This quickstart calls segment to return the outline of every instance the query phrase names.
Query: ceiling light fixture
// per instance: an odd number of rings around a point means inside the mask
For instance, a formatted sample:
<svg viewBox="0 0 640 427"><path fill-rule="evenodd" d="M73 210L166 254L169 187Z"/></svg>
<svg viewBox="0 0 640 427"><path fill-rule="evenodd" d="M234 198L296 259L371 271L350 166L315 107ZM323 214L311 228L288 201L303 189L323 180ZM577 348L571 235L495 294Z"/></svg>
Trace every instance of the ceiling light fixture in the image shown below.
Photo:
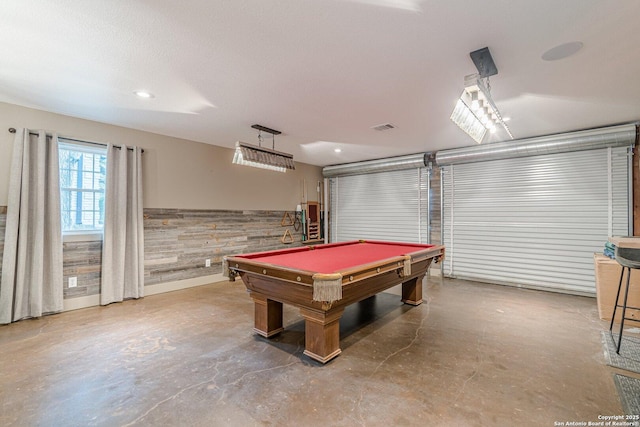
<svg viewBox="0 0 640 427"><path fill-rule="evenodd" d="M502 117L491 96L491 89L489 77L498 73L497 69L489 51L488 47L469 53L479 73L465 76L464 84L465 88L457 102L453 112L450 117L453 122L478 143L482 142L488 130L493 134L499 124L513 140L513 136Z"/></svg>
<svg viewBox="0 0 640 427"><path fill-rule="evenodd" d="M136 90L138 91L134 91L134 94L141 98L150 99L156 97L151 93L146 91L140 90Z"/></svg>
<svg viewBox="0 0 640 427"><path fill-rule="evenodd" d="M232 163L275 171L284 172L288 169L295 170L295 166L292 155L287 153L281 152L275 150L275 135L281 134L281 132L256 124L250 127L258 130L258 146L238 141L236 143L236 147ZM261 133L262 131L272 134L272 150L262 146L262 137Z"/></svg>

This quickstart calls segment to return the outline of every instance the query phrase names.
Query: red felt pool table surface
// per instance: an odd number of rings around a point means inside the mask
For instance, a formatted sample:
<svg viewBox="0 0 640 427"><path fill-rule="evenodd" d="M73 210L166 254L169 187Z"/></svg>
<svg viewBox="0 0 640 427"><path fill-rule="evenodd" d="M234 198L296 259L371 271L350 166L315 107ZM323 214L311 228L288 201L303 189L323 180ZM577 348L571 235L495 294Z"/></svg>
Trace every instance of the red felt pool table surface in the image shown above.
<svg viewBox="0 0 640 427"><path fill-rule="evenodd" d="M435 245L391 242L369 241L350 241L323 245L273 251L240 255L239 257L283 267L328 274L394 257L406 255L422 250L431 248Z"/></svg>

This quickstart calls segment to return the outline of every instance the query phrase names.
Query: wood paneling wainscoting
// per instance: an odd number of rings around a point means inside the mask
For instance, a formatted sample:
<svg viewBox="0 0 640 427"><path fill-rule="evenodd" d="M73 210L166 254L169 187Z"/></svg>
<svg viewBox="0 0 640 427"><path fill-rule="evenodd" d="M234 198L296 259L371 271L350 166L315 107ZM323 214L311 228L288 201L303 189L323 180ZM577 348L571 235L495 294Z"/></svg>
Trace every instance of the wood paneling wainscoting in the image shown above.
<svg viewBox="0 0 640 427"><path fill-rule="evenodd" d="M285 211L266 211L158 209L144 209L145 269L145 285L161 289L158 285L222 274L222 258L226 255L270 250L301 245L302 229L296 231L293 226L280 226ZM98 295L100 290L102 241L68 241L63 243L64 293L65 300ZM0 274L3 250L7 207L0 207ZM293 238L293 244L283 244L280 239L288 228ZM78 286L73 288L68 288L68 278L76 275ZM205 259L211 259L211 267L205 267ZM288 212L293 217L295 212Z"/></svg>
<svg viewBox="0 0 640 427"><path fill-rule="evenodd" d="M295 231L293 226L280 226L285 211L188 210L175 209L144 209L145 260L145 285L149 285L213 274L222 273L222 258L227 255L270 250L301 245L302 230ZM281 239L287 228L293 237L293 244L282 244ZM205 267L205 259L211 259L211 267ZM295 212L288 212L293 217Z"/></svg>

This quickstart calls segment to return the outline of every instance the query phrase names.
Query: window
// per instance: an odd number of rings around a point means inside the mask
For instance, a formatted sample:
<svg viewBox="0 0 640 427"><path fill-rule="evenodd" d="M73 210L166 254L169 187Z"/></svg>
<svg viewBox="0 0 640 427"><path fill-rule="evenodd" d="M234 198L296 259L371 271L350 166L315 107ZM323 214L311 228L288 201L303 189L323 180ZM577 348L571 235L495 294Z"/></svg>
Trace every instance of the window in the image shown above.
<svg viewBox="0 0 640 427"><path fill-rule="evenodd" d="M104 207L106 172L106 148L97 147L61 141L59 145L59 156L62 228L63 234L81 234L102 231L104 223Z"/></svg>

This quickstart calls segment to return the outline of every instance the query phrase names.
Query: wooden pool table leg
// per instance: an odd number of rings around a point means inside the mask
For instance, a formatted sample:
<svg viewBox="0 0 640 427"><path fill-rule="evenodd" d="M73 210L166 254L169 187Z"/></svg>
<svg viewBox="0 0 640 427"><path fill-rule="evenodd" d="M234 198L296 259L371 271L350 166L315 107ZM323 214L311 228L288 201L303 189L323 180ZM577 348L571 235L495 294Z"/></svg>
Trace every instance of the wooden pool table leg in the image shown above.
<svg viewBox="0 0 640 427"><path fill-rule="evenodd" d="M280 302L268 299L266 296L252 292L251 296L254 301L255 312L254 317L255 324L254 331L258 334L268 338L277 334L283 331L283 304Z"/></svg>
<svg viewBox="0 0 640 427"><path fill-rule="evenodd" d="M322 363L325 363L342 353L339 344L340 335L339 332L339 321L344 311L344 308L340 308L326 312L309 310L310 309L300 308L300 312L305 320L305 347L304 354Z"/></svg>
<svg viewBox="0 0 640 427"><path fill-rule="evenodd" d="M422 275L405 282L402 285L402 302L412 305L420 305L422 302L422 282L425 275Z"/></svg>

